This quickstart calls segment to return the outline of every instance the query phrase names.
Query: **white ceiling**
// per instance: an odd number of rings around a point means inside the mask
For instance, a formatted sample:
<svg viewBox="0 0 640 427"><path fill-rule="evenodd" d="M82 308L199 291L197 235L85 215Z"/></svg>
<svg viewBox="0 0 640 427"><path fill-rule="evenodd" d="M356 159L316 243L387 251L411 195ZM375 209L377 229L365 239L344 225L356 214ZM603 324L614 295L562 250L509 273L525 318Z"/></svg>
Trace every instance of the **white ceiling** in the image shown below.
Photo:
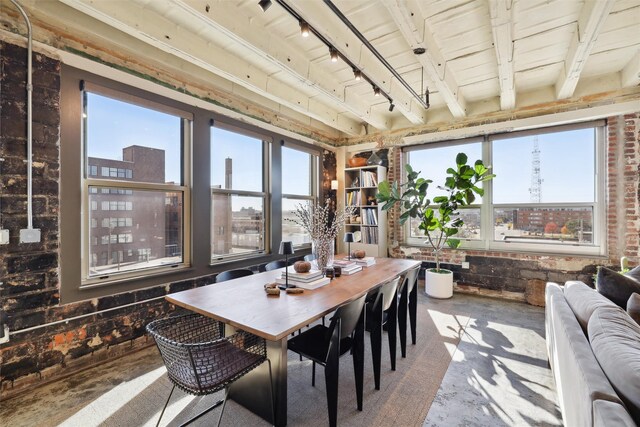
<svg viewBox="0 0 640 427"><path fill-rule="evenodd" d="M115 38L105 30L123 32L149 47L138 51L140 58L153 57L161 50L179 65L185 63L217 76L210 84L238 94L266 108L308 117L346 137L423 125L437 118L452 121L502 110L516 110L542 104L639 86L640 82L640 0L332 0L339 9L419 95L429 88L431 109L426 110L336 16L322 0L283 0L393 99L396 108L390 113L388 99L374 96L370 83L355 81L352 69L342 61L330 62L328 49L316 36L301 37L298 22L275 0L265 13L258 5L258 0L60 0L52 1L24 0L25 5L42 20L68 29L81 28L107 40ZM413 48L426 48L424 55L414 55Z"/></svg>

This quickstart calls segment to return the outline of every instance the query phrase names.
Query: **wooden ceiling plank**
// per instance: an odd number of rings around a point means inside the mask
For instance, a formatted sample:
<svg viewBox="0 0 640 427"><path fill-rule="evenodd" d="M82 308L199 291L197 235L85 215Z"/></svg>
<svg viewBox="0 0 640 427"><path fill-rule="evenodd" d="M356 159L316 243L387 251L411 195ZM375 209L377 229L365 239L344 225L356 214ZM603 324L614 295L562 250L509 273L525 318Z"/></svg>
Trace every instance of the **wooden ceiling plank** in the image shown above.
<svg viewBox="0 0 640 427"><path fill-rule="evenodd" d="M502 110L510 110L515 108L516 104L516 95L514 77L514 67L513 60L514 46L512 22L512 0L490 0L489 4L494 45L497 61L500 86L500 102Z"/></svg>
<svg viewBox="0 0 640 427"><path fill-rule="evenodd" d="M361 122L344 117L336 110L325 104L323 109L311 102L309 96L290 86L280 82L244 60L204 40L197 35L181 29L164 17L156 16L151 17L148 9L140 9L138 14L131 8L140 6L132 2L90 2L86 0L60 0L65 4L151 45L213 73L221 76L232 82L264 97L310 117L349 135L354 136L360 135L364 130ZM243 76L237 76L236 70L243 70Z"/></svg>
<svg viewBox="0 0 640 427"><path fill-rule="evenodd" d="M430 78L454 117L459 118L466 116L466 103L460 92L459 87L451 73L447 73L447 64L434 38L425 18L420 11L420 8L414 5L410 10L405 1L397 0L381 0L392 17L411 49L423 48L427 51L421 55L416 55L417 59L426 70Z"/></svg>
<svg viewBox="0 0 640 427"><path fill-rule="evenodd" d="M346 94L350 89L341 84L327 72L316 67L285 39L277 36L272 33L266 38L247 25L238 25L236 6L230 2L217 3L212 6L210 15L205 15L200 10L205 10L202 0L171 0L171 3L179 7L201 23L222 33L227 37L249 49L259 58L277 67L287 74L328 98L342 109L347 111L367 123L380 130L388 130L383 115L372 113L360 97L350 97L350 102L345 102ZM149 9L159 3L149 2ZM314 80L309 79L312 68Z"/></svg>
<svg viewBox="0 0 640 427"><path fill-rule="evenodd" d="M622 68L621 75L621 79L622 87L629 87L636 86L640 85L640 47L636 53L623 69Z"/></svg>
<svg viewBox="0 0 640 427"><path fill-rule="evenodd" d="M599 33L610 12L616 0L587 0L584 5L577 21L577 29L573 36L565 61L564 70L560 75L556 85L556 95L558 99L563 99L570 98L573 94Z"/></svg>

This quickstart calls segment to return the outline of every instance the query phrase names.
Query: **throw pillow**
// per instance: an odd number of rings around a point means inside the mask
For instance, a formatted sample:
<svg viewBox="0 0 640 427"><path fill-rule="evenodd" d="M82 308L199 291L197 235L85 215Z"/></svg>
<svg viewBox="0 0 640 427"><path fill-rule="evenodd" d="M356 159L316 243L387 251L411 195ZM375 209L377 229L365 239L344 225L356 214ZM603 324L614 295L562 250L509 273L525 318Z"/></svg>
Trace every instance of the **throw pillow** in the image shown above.
<svg viewBox="0 0 640 427"><path fill-rule="evenodd" d="M617 307L617 305L603 295L588 286L584 283L579 281L566 281L564 288L564 295L568 303L586 335L587 327L590 317L597 308L604 306Z"/></svg>
<svg viewBox="0 0 640 427"><path fill-rule="evenodd" d="M636 323L623 311L617 308L601 307L596 310L591 317L588 326L588 335L592 350L599 364L615 390L625 404L635 422L640 423L640 326Z"/></svg>
<svg viewBox="0 0 640 427"><path fill-rule="evenodd" d="M634 292L630 297L627 302L627 307L626 305L627 312L633 320L634 319L640 326L640 294Z"/></svg>
<svg viewBox="0 0 640 427"><path fill-rule="evenodd" d="M626 304L632 293L640 293L640 282L632 277L618 273L605 267L598 267L596 282L596 290L622 308L626 310Z"/></svg>

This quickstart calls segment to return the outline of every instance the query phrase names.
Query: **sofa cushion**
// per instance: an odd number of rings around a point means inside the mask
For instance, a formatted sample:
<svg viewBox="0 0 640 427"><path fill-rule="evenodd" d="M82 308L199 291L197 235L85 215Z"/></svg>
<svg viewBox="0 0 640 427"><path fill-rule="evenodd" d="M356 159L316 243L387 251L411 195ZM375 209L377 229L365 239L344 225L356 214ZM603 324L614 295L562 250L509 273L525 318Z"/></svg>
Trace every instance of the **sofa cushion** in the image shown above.
<svg viewBox="0 0 640 427"><path fill-rule="evenodd" d="M594 311L598 308L604 306L617 307L613 302L582 282L578 281L569 281L565 283L564 294L570 307L574 313L584 332L587 333L587 327L589 319Z"/></svg>
<svg viewBox="0 0 640 427"><path fill-rule="evenodd" d="M624 275L604 267L598 267L596 282L596 289L603 295L612 301L620 307L624 309L628 300L632 293L640 293L640 282L631 275Z"/></svg>
<svg viewBox="0 0 640 427"><path fill-rule="evenodd" d="M602 400L595 400L593 403L593 416L594 420L593 427L635 427L636 425L627 411L624 406L618 403Z"/></svg>
<svg viewBox="0 0 640 427"><path fill-rule="evenodd" d="M634 292L629 298L627 302L627 307L626 305L627 312L636 323L640 324L640 294Z"/></svg>
<svg viewBox="0 0 640 427"><path fill-rule="evenodd" d="M547 289L546 320L547 324L547 340L552 339L551 355L551 363L560 405L565 426L593 426L592 409L593 401L599 399L622 403L602 370L591 349L589 342L559 287L548 284Z"/></svg>
<svg viewBox="0 0 640 427"><path fill-rule="evenodd" d="M633 321L623 310L606 307L601 307L594 312L589 322L588 329L588 335L594 355L614 389L625 404L635 422L640 424L640 326Z"/></svg>

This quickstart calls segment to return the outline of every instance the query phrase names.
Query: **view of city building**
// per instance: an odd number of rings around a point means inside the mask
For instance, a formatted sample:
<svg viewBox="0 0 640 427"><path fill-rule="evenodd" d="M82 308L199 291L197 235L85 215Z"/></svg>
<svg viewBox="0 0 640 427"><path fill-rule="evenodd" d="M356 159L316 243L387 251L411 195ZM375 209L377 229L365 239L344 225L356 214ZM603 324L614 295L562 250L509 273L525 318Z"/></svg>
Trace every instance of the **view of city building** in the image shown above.
<svg viewBox="0 0 640 427"><path fill-rule="evenodd" d="M124 271L134 268L140 268L142 264L156 265L160 262L168 264L178 262L182 254L182 196L172 192L165 192L138 190L117 187L91 186L89 190L90 228L89 235L90 255L90 274L97 274L114 271ZM95 178L129 182L165 183L165 151L158 149L134 145L122 149L122 160L117 160L88 157L88 178Z"/></svg>

